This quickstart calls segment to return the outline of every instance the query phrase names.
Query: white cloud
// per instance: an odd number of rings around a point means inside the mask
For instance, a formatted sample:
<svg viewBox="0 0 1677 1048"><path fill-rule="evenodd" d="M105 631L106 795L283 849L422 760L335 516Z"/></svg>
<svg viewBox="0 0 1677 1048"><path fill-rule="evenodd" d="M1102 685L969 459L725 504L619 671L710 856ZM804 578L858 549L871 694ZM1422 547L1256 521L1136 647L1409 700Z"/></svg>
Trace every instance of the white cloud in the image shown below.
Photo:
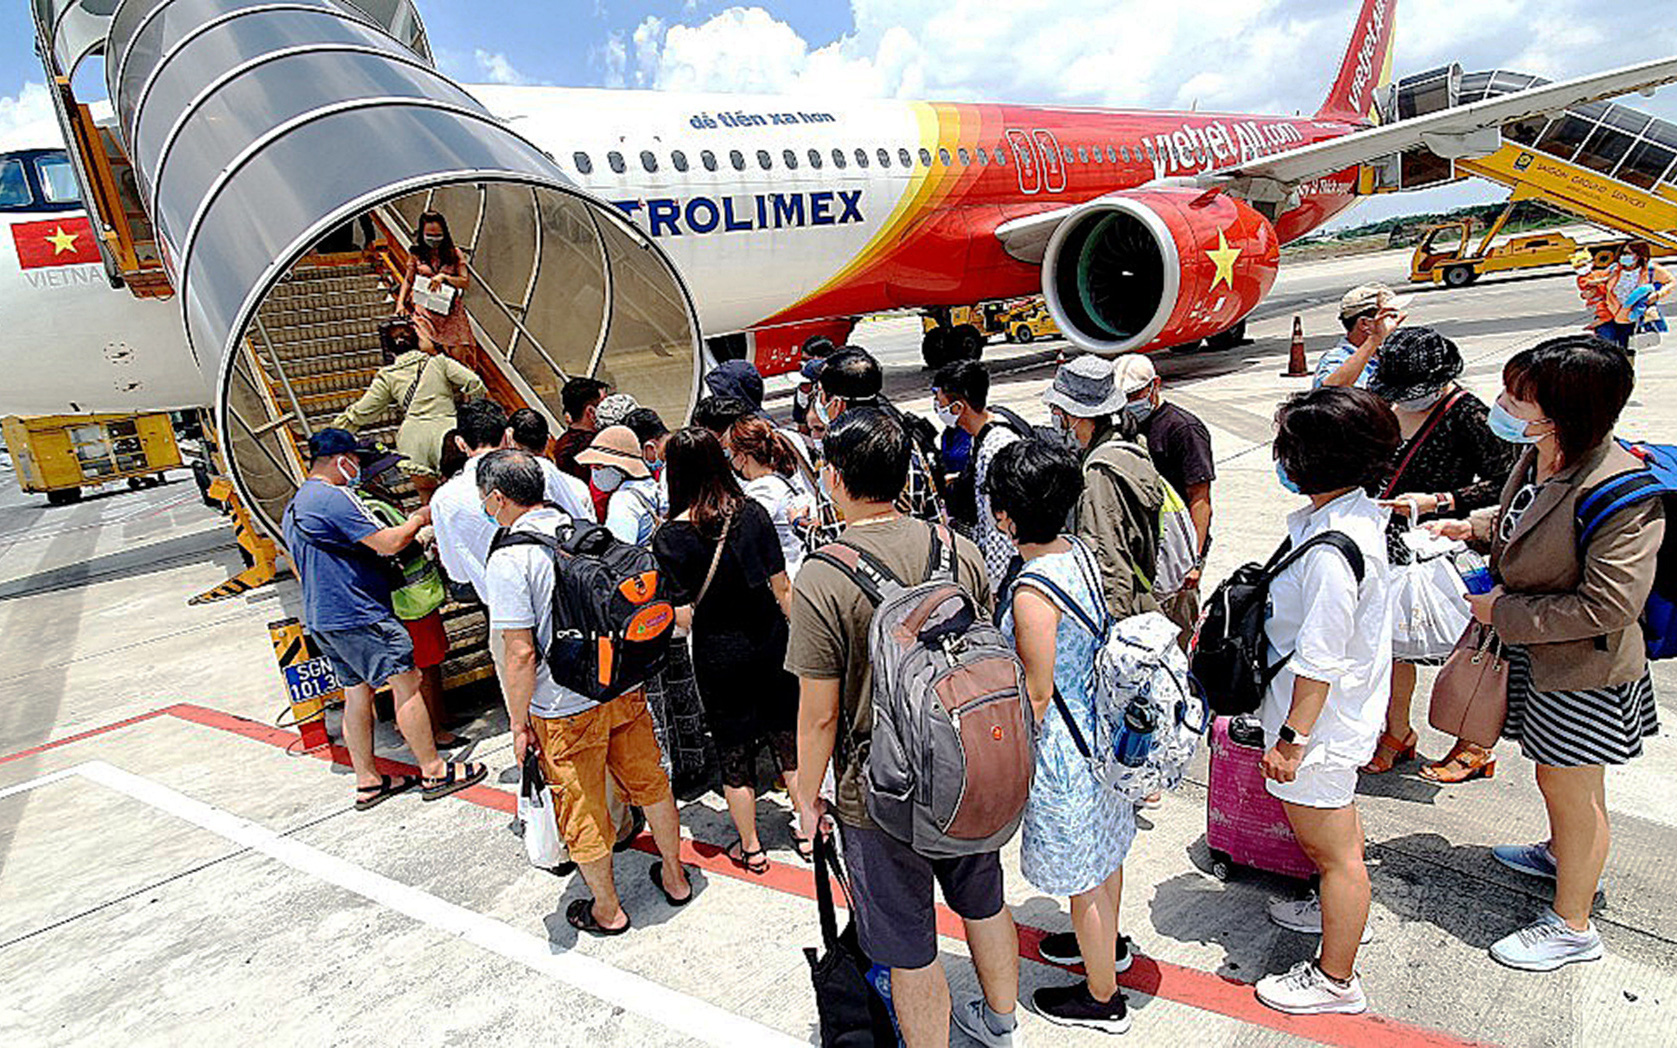
<svg viewBox="0 0 1677 1048"><path fill-rule="evenodd" d="M490 83L503 85L522 86L533 84L538 82L525 75L514 66L503 52L490 52L481 48L474 50L474 59L477 69Z"/></svg>
<svg viewBox="0 0 1677 1048"><path fill-rule="evenodd" d="M45 85L39 82L26 82L17 95L0 97L0 150L61 145L63 140Z"/></svg>
<svg viewBox="0 0 1677 1048"><path fill-rule="evenodd" d="M1314 111L1334 75L1349 38L1356 4L1323 0L1203 0L1169 5L1140 0L851 0L854 31L819 48L761 6L734 7L693 23L647 18L630 35L616 34L600 53L608 85L676 90L807 93L828 92L870 96L1268 112ZM1468 70L1502 67L1559 78L1659 56L1668 42L1645 30L1646 10L1581 0L1403 0L1398 4L1396 73L1403 75L1457 60ZM1673 112L1676 89L1648 108Z"/></svg>

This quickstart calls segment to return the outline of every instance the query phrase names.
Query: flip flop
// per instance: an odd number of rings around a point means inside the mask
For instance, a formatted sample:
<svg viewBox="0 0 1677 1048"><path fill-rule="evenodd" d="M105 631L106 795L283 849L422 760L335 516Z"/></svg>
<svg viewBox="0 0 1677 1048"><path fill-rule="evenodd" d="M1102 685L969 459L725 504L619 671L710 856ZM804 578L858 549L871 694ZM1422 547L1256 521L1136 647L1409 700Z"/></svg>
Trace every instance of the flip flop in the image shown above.
<svg viewBox="0 0 1677 1048"><path fill-rule="evenodd" d="M799 836L794 833L793 838L794 850L805 863L813 862L813 842L811 838Z"/></svg>
<svg viewBox="0 0 1677 1048"><path fill-rule="evenodd" d="M379 785L358 786L356 790L357 796L354 805L355 811L365 811L377 806L387 799L414 787L420 781L415 777L406 775L393 778L388 775L381 775Z"/></svg>
<svg viewBox="0 0 1677 1048"><path fill-rule="evenodd" d="M437 800L465 789L482 781L487 776L488 770L486 765L479 763L458 764L452 762L446 766L446 775L441 778L426 778L422 780L423 788L422 799L428 802Z"/></svg>
<svg viewBox="0 0 1677 1048"><path fill-rule="evenodd" d="M752 874L760 875L769 871L771 865L765 848L750 850L744 849L742 840L737 840L725 850L726 857L736 866Z"/></svg>
<svg viewBox="0 0 1677 1048"><path fill-rule="evenodd" d="M649 870L649 877L651 881L664 897L670 906L677 908L683 907L692 902L696 894L692 881L692 868L684 865L683 869L688 878L689 893L687 897L679 900L673 897L664 886L662 879L662 863L654 863Z"/></svg>
<svg viewBox="0 0 1677 1048"><path fill-rule="evenodd" d="M573 901L567 909L566 919L569 924L578 930L600 937L611 937L621 935L629 931L632 925L625 912L625 923L619 928L608 928L599 924L593 913L593 898L584 898Z"/></svg>

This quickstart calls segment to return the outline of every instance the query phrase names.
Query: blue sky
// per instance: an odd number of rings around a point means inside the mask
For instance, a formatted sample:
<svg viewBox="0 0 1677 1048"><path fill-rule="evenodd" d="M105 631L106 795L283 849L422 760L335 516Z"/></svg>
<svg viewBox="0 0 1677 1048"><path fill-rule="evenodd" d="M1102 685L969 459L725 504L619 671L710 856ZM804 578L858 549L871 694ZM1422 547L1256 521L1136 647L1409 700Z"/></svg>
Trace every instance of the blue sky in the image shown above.
<svg viewBox="0 0 1677 1048"><path fill-rule="evenodd" d="M459 81L737 91L831 92L904 97L1270 112L1314 111L1338 64L1358 4L1353 0L1084 0L767 0L744 4L705 0L419 0L440 66ZM1596 0L1399 0L1396 69L1400 76L1457 60L1469 70L1505 67L1559 79L1671 53L1677 22L1660 4L1603 4ZM28 0L0 0L0 118L0 137L42 115L41 69L34 58ZM1487 187L1466 185L1366 203L1347 214L1350 222L1494 199ZM1635 105L1677 120L1677 87Z"/></svg>

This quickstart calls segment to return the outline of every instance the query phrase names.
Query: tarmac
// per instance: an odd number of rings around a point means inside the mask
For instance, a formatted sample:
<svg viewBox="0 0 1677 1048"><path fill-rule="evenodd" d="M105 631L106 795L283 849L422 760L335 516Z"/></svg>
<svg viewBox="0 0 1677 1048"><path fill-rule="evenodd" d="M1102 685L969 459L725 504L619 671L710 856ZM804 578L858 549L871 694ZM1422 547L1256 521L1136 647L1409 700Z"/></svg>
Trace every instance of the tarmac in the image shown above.
<svg viewBox="0 0 1677 1048"><path fill-rule="evenodd" d="M484 694L463 731L492 770L488 783L436 804L402 796L365 815L352 811L352 778L329 755L293 756L295 733L273 726L285 699L265 624L298 612L296 584L288 579L229 601L189 608L186 601L242 567L224 519L202 505L185 471L163 488L117 492L50 509L0 470L0 973L0 1043L8 1045L818 1044L805 948L819 944L811 873L791 849L784 796L765 795L759 811L774 867L760 878L734 868L719 852L734 837L716 796L682 806L699 898L674 911L648 882L645 850L619 855L616 875L636 931L619 939L578 939L562 912L586 887L530 867L509 828L516 778L504 713ZM1547 886L1496 865L1491 845L1542 839L1546 826L1530 763L1505 744L1494 779L1444 788L1416 777L1414 765L1363 781L1360 796L1374 886L1373 939L1358 958L1372 1010L1364 1017L1287 1018L1255 1003L1249 983L1313 954L1315 940L1270 925L1264 904L1302 891L1302 883L1244 870L1222 883L1207 872L1204 760L1143 824L1128 861L1121 924L1143 955L1123 980L1135 1021L1125 1038L1052 1026L1022 1010L1024 1040L1036 1044L1451 1046L1672 1045L1677 1024L1677 704L1677 664L1654 668L1664 733L1648 740L1642 759L1607 773L1614 843L1595 917L1608 947L1605 959L1540 976L1500 968L1484 950L1547 904ZM1167 396L1207 421L1218 462L1210 581L1272 550L1296 501L1276 483L1267 447L1276 403L1308 380L1283 378L1293 314L1302 315L1311 361L1339 337L1333 305L1344 288L1369 279L1404 281L1407 251L1288 267L1236 350L1159 355ZM1408 313L1457 340L1468 362L1465 384L1489 400L1508 355L1586 319L1569 275L1491 279L1464 291L1420 290ZM1040 934L1070 928L1067 901L1039 896L1018 874L1017 842L1005 851L1009 900L1021 927L1022 993L1075 978L1035 953ZM1669 348L1644 354L1620 435L1669 441L1677 437L1677 359ZM882 356L891 392L912 411L928 405L914 318L867 321L852 339ZM1035 419L1063 341L989 347L998 400ZM957 1000L977 992L958 922L941 913L942 949ZM1440 756L1446 742L1424 725L1426 675L1415 706L1424 755ZM380 725L379 754L408 761L392 725ZM785 405L790 379L770 380L771 405Z"/></svg>

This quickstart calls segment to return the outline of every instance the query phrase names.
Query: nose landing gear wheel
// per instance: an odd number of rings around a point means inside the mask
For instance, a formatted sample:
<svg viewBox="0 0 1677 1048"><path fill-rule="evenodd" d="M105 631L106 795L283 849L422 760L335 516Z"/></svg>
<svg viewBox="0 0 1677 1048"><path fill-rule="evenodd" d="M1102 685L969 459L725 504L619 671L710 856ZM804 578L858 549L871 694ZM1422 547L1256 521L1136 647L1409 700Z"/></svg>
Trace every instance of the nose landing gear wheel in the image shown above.
<svg viewBox="0 0 1677 1048"><path fill-rule="evenodd" d="M924 332L922 344L922 354L926 367L934 370L941 367L952 359L949 346L951 333L949 329L938 327Z"/></svg>
<svg viewBox="0 0 1677 1048"><path fill-rule="evenodd" d="M977 360L981 357L986 340L983 334L974 325L964 324L953 328L952 337L956 351L951 355L953 359L962 359Z"/></svg>

